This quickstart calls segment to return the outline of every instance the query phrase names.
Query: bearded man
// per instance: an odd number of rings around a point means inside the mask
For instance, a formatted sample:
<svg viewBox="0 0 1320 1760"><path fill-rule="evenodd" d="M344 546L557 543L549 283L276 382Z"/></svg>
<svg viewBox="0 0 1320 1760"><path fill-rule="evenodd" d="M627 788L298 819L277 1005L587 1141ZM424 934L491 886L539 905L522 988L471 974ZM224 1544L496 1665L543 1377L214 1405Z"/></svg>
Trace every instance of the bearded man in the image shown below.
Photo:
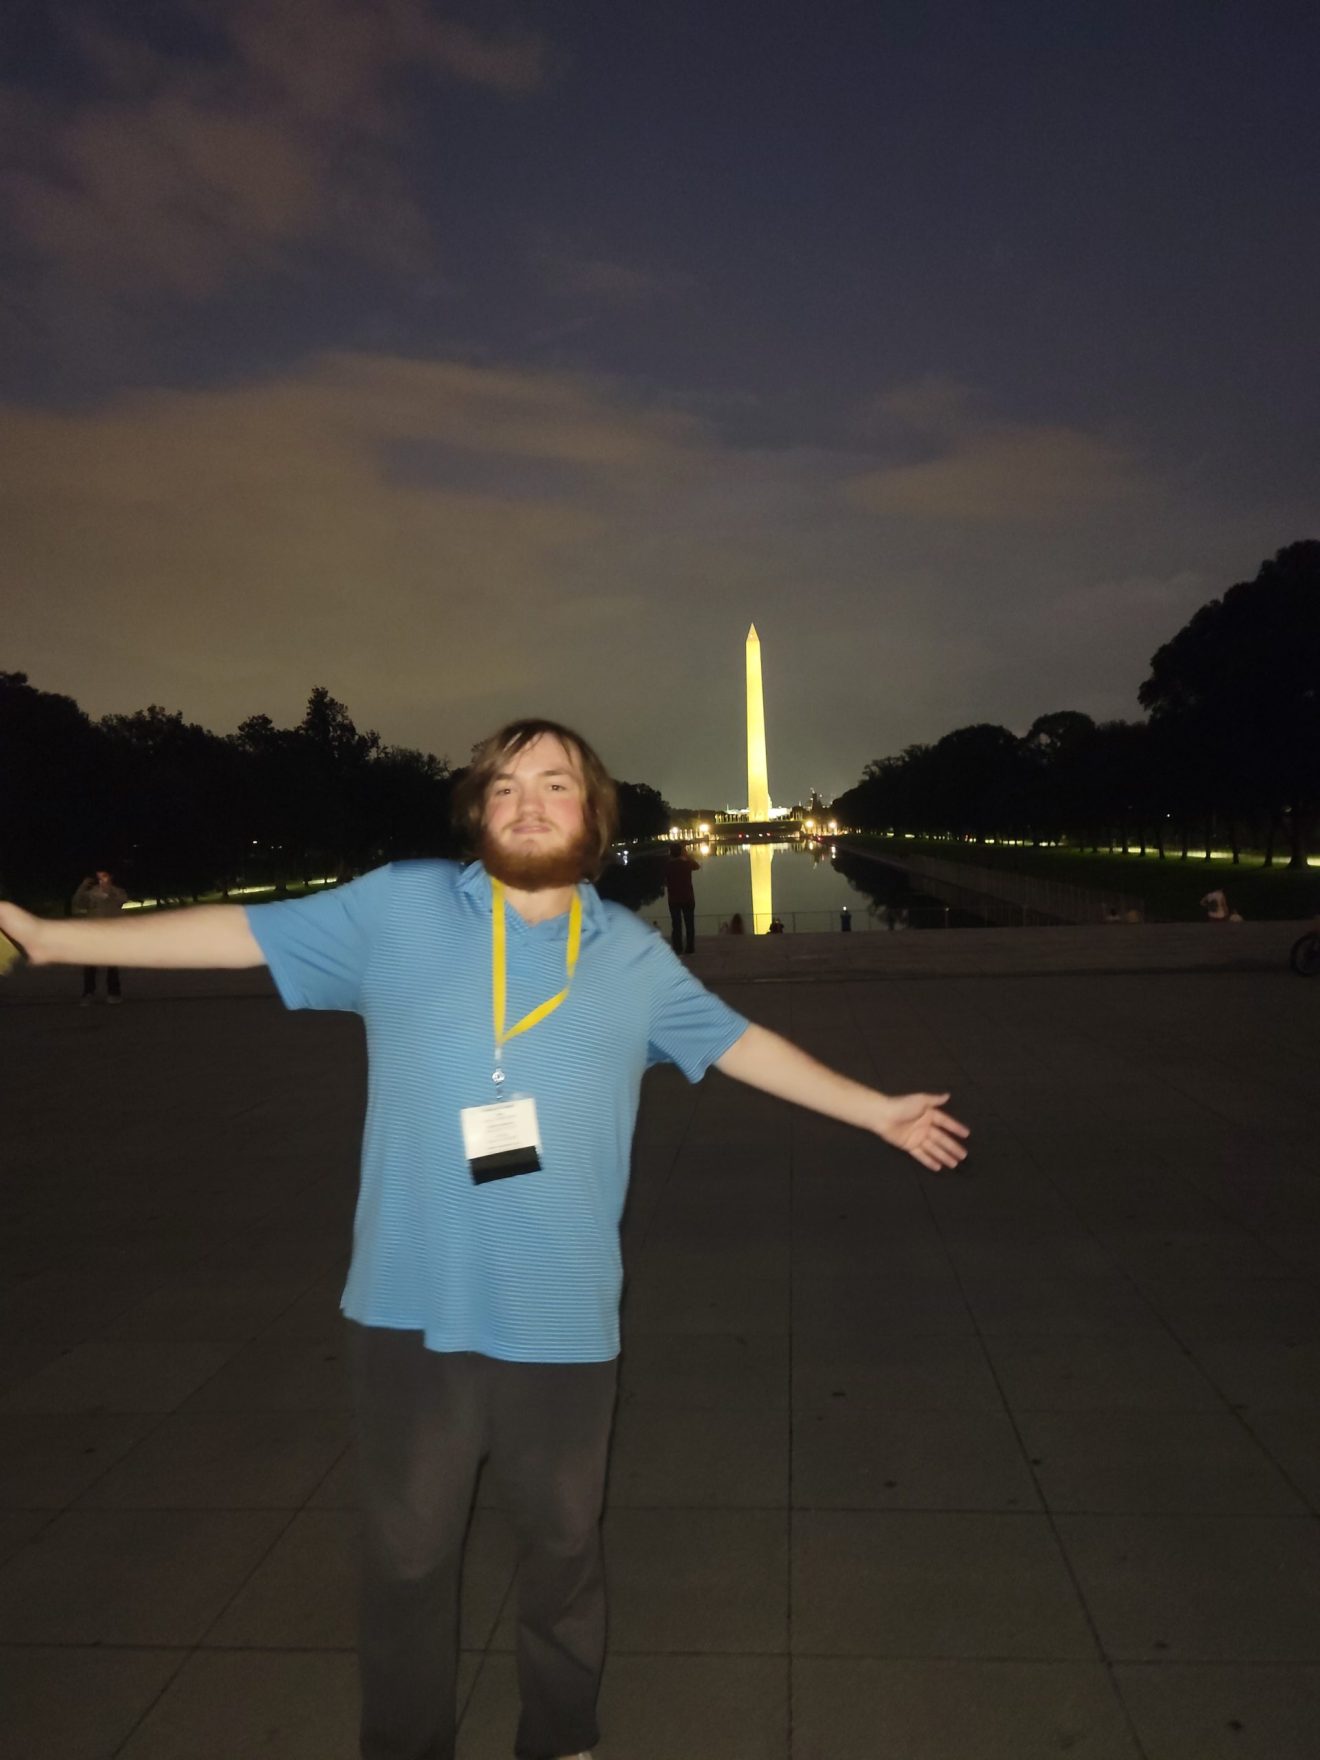
<svg viewBox="0 0 1320 1760"><path fill-rule="evenodd" d="M519 1540L517 1663L522 1708L514 1748L519 1760L586 1760L599 1735L596 1710L606 1637L600 1525L616 1384L622 1275L619 1239L642 1076L650 1063L672 1061L695 1083L709 1068L873 1133L935 1170L961 1162L966 1129L942 1110L948 1095L887 1096L838 1075L709 994L660 937L623 907L603 902L589 882L605 860L615 824L615 785L583 738L551 720L520 720L483 742L460 786L455 807L477 861L401 861L309 898L250 907L208 906L125 922L47 923L0 904L0 926L37 963L247 967L267 964L286 1006L357 1011L366 1021L369 1089L352 1259L342 1305L347 1324L365 1520L360 1646L363 1760L451 1760L454 1750L459 1568L478 1470L485 1459Z"/></svg>

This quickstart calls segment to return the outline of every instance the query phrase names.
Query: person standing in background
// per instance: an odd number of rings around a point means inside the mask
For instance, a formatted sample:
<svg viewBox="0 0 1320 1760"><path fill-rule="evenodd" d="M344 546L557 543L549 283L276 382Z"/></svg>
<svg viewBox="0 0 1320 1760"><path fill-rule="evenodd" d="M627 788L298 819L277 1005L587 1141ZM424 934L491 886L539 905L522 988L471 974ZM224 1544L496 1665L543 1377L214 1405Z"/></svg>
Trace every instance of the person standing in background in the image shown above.
<svg viewBox="0 0 1320 1760"><path fill-rule="evenodd" d="M670 852L665 871L665 885L671 920L671 944L675 953L691 955L694 951L695 931L695 898L692 875L702 865L688 854L683 844L676 841L670 844Z"/></svg>
<svg viewBox="0 0 1320 1760"><path fill-rule="evenodd" d="M111 870L99 868L81 882L72 899L72 913L75 917L106 918L116 916L122 909L128 896L124 889L115 884ZM91 1006L96 999L98 967L84 966L81 1006ZM121 1000L120 972L118 966L106 966L106 1004L118 1004Z"/></svg>

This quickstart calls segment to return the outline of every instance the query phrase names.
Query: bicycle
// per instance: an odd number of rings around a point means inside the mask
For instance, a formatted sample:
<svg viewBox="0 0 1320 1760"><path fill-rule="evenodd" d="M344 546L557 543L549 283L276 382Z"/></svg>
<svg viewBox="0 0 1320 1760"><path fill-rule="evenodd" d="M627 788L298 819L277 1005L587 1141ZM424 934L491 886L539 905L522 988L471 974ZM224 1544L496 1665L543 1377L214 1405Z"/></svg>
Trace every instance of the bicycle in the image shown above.
<svg viewBox="0 0 1320 1760"><path fill-rule="evenodd" d="M1297 975L1308 977L1320 975L1320 930L1312 930L1300 938L1293 946L1290 957L1291 968Z"/></svg>

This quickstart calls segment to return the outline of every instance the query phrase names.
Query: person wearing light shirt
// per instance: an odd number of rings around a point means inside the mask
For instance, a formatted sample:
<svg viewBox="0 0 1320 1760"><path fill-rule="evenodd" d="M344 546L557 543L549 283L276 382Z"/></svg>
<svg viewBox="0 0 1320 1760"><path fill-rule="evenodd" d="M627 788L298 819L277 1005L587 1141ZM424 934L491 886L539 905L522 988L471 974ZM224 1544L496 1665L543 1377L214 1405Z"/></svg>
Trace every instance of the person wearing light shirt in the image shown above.
<svg viewBox="0 0 1320 1760"><path fill-rule="evenodd" d="M363 1760L452 1760L454 1739L459 1567L478 1471L485 1458L519 1540L517 1663L522 1708L514 1748L519 1760L582 1760L599 1738L596 1707L606 1642L600 1526L619 1357L620 1229L642 1080L649 1065L672 1062L694 1083L711 1069L871 1133L935 1171L963 1161L967 1129L944 1110L948 1094L886 1095L839 1075L710 994L650 927L589 884L604 862L615 824L615 785L582 737L554 721L526 720L506 725L478 749L455 802L475 860L396 862L324 894L247 908L217 905L126 921L46 922L0 904L0 927L35 961L178 967L267 965L287 1007L356 1011L366 1023L369 1083L351 1264L344 1296L365 1518L360 1648Z"/></svg>

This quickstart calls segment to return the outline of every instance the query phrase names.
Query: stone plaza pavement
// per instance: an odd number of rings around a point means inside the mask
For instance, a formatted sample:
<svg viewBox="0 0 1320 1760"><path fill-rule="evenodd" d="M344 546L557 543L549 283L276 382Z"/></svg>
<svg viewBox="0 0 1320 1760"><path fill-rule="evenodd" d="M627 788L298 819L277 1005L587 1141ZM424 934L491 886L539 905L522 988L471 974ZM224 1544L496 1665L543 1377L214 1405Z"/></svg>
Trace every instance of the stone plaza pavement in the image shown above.
<svg viewBox="0 0 1320 1760"><path fill-rule="evenodd" d="M599 1760L1313 1760L1320 1744L1320 986L1286 970L1292 924L798 937L700 947L695 964L741 1009L851 1073L892 1089L949 1087L976 1136L966 1174L929 1176L880 1145L713 1076L693 1090L670 1070L648 1077L628 1219L624 1370L606 1523L613 1617ZM352 1598L353 1468L337 1308L351 1214L362 1079L357 1021L282 1012L263 975L128 974L122 1008L77 1008L77 973L39 971L0 986L0 1280L0 1750L11 1760L353 1760L356 1707ZM503 1760L512 1749L511 1538L499 1508L478 1500L465 1574L462 1760Z"/></svg>

